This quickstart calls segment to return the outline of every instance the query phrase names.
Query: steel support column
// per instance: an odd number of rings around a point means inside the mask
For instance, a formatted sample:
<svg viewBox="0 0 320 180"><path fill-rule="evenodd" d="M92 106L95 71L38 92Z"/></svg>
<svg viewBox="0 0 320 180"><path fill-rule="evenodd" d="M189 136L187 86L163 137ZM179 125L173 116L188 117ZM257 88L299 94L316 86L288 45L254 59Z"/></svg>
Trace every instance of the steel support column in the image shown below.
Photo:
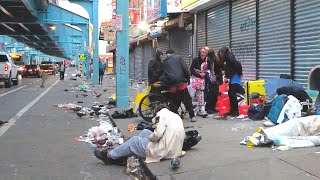
<svg viewBox="0 0 320 180"><path fill-rule="evenodd" d="M116 106L119 108L127 108L129 103L129 44L128 23L128 19L129 1L127 0L117 0L116 11L118 15L122 15L122 31L117 31L116 46L116 101Z"/></svg>
<svg viewBox="0 0 320 180"><path fill-rule="evenodd" d="M78 0L69 0L69 2L75 3L80 5L86 9L90 17L90 19L93 25L93 40L92 44L93 52L93 72L92 83L93 85L97 85L98 84L99 72L99 51L98 53L99 47L99 42L98 35L99 37L98 26L98 0L90 0L86 1ZM91 76L89 75L91 74L87 74L87 77Z"/></svg>

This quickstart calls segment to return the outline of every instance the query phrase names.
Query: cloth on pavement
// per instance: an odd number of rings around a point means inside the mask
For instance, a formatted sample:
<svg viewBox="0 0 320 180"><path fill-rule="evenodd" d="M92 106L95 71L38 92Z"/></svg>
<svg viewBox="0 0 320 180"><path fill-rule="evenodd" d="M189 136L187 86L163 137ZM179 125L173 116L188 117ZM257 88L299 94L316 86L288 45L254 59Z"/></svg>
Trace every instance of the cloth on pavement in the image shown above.
<svg viewBox="0 0 320 180"><path fill-rule="evenodd" d="M275 145L280 146L290 146L294 148L302 147L306 147L319 146L320 144L320 116L318 115L312 115L314 116L310 116L298 118L293 119L284 123L264 130L265 133L268 137L269 138L273 140Z"/></svg>

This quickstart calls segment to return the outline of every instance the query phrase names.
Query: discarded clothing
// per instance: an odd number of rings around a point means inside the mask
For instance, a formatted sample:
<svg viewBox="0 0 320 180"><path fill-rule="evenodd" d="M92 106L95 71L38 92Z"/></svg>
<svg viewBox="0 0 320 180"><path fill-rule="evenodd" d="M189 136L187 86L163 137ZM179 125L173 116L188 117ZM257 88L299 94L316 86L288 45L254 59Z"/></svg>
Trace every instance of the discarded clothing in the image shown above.
<svg viewBox="0 0 320 180"><path fill-rule="evenodd" d="M281 111L277 120L278 125L279 124L291 119L301 117L301 115L302 105L301 105L299 100L293 96L291 95L289 95L288 98L288 100L283 107Z"/></svg>
<svg viewBox="0 0 320 180"><path fill-rule="evenodd" d="M306 147L319 146L320 144L320 116L318 115L314 115L312 116L302 117L300 118L296 118L281 124L271 128L265 129L264 131L267 136L274 141L274 144L278 146L290 146L294 148L302 147Z"/></svg>
<svg viewBox="0 0 320 180"><path fill-rule="evenodd" d="M273 101L272 99L271 108L268 115L268 119L272 122L276 124L282 109L286 102L288 98L287 95L281 95L277 96Z"/></svg>

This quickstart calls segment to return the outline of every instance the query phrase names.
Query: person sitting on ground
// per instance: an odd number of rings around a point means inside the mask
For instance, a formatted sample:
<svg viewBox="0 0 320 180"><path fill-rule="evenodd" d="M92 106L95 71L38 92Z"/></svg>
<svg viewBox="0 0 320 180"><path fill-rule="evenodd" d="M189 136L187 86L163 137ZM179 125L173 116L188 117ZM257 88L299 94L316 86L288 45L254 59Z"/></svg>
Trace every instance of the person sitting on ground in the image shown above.
<svg viewBox="0 0 320 180"><path fill-rule="evenodd" d="M177 113L181 103L184 103L192 123L198 121L196 120L192 104L192 99L188 91L187 87L190 82L190 73L188 69L187 65L181 56L175 54L173 50L170 49L166 51L166 57L163 61L162 64L163 73L159 79L164 85L169 87L169 92L167 95L170 101L169 106L170 111Z"/></svg>
<svg viewBox="0 0 320 180"><path fill-rule="evenodd" d="M145 129L137 136L131 138L111 151L95 149L94 154L97 158L101 160L106 164L111 164L126 165L126 159L131 156L136 156L136 157L145 159L146 163L158 162L162 159L170 159L173 157L181 157L185 153L182 149L184 141L185 136L185 132L182 120L180 116L170 111L164 105L160 105L155 109L156 115L152 120L156 127L154 132L147 129Z"/></svg>

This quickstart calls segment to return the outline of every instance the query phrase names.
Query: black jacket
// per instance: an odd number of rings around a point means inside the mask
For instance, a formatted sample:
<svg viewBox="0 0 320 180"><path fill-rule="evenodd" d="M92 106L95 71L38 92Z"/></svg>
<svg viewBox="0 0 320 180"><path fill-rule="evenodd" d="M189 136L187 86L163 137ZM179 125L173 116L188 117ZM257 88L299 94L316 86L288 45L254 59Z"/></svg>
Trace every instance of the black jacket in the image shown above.
<svg viewBox="0 0 320 180"><path fill-rule="evenodd" d="M224 58L226 63L225 66L225 74L226 78L230 78L235 74L239 74L237 75L241 76L243 75L242 70L242 66L241 64L235 57L232 53L226 53Z"/></svg>
<svg viewBox="0 0 320 180"><path fill-rule="evenodd" d="M182 57L177 55L171 54L169 54L162 63L163 74L162 75L160 78L160 80L163 84L168 85L175 85L186 82L189 82L190 78L190 72L189 72L186 64L182 58Z"/></svg>
<svg viewBox="0 0 320 180"><path fill-rule="evenodd" d="M213 60L210 58L208 58L207 63L208 63L208 67L212 67L211 68L210 70L213 75L213 71L216 77L217 81L217 84L222 84L223 77L222 74L222 64L217 61L218 60ZM195 58L194 58L191 64L190 69L191 74L195 76L196 77L200 77L200 75L198 71L196 71L196 69L200 70L201 68L201 64L204 62L197 57ZM214 68L212 70L212 68L214 64Z"/></svg>
<svg viewBox="0 0 320 180"><path fill-rule="evenodd" d="M155 82L159 81L159 79L163 72L162 68L162 64L161 61L159 61L154 59L150 61L148 65L148 80L149 84L155 83Z"/></svg>

